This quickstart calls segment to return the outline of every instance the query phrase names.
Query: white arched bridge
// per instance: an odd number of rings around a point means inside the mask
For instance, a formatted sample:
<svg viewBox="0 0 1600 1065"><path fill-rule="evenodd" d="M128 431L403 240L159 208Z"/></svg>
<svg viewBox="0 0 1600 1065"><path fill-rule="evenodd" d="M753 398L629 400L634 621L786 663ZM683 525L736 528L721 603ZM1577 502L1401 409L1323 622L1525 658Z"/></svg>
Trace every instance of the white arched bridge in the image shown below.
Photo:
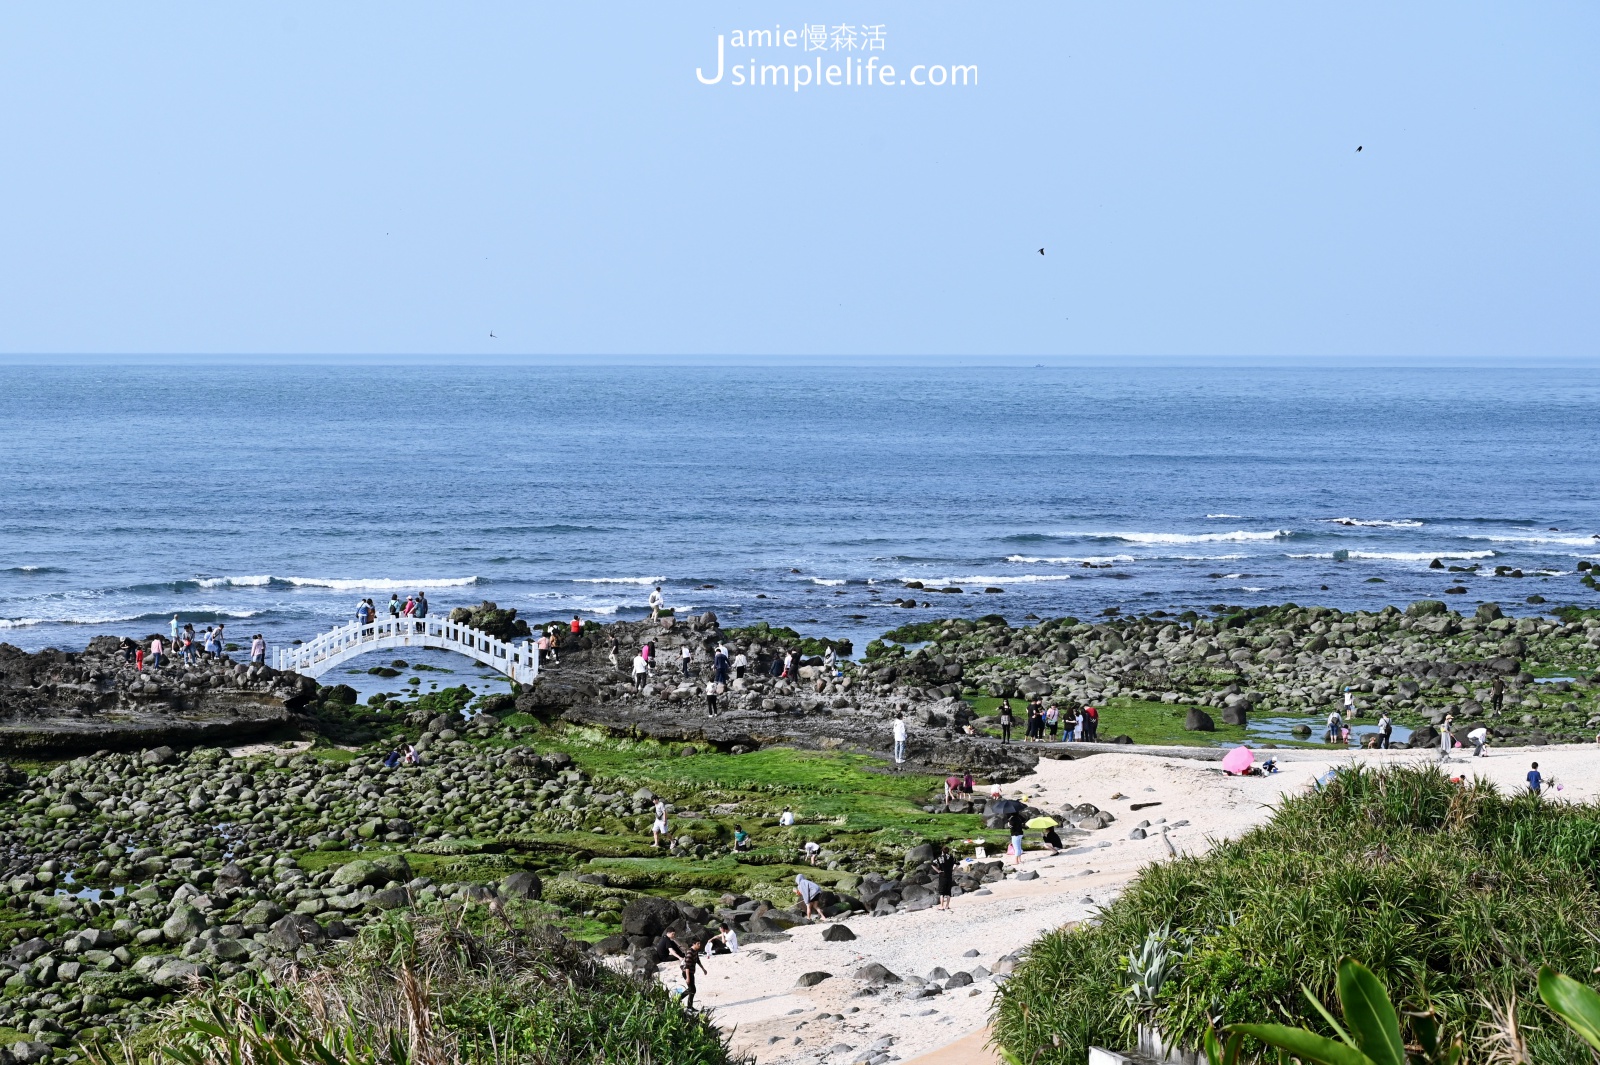
<svg viewBox="0 0 1600 1065"><path fill-rule="evenodd" d="M364 624L353 621L299 645L276 650L276 668L316 678L331 668L371 651L407 648L429 648L456 652L500 672L518 683L531 684L539 675L538 647L534 641L508 642L461 623L452 622L443 617L415 618L391 617Z"/></svg>

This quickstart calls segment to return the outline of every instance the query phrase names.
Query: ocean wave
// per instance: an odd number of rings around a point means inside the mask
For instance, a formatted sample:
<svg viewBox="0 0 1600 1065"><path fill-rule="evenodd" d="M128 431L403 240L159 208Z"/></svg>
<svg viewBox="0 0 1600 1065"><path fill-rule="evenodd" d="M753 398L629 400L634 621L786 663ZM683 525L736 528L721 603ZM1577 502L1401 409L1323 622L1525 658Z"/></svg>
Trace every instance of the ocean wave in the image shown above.
<svg viewBox="0 0 1600 1065"><path fill-rule="evenodd" d="M169 612L163 611L116 615L84 615L41 618L36 617L0 618L0 629L33 627L41 625L102 625L144 621L152 623L159 623L168 620L172 613L178 613L181 618L193 621L244 620L258 615L262 611L250 610L225 610L210 608L197 608Z"/></svg>
<svg viewBox="0 0 1600 1065"><path fill-rule="evenodd" d="M1181 555L1163 556L1174 560L1191 561L1235 561L1250 557L1242 554L1230 554L1221 556L1209 555L1205 556Z"/></svg>
<svg viewBox="0 0 1600 1065"><path fill-rule="evenodd" d="M1073 556L1046 557L1011 555L1004 560L1012 563L1035 564L1061 564L1076 565L1081 564L1100 565L1135 562L1134 556L1128 555L1071 557Z"/></svg>
<svg viewBox="0 0 1600 1065"><path fill-rule="evenodd" d="M1212 513L1204 515L1208 519L1230 519L1239 520L1244 518L1244 515L1225 513Z"/></svg>
<svg viewBox="0 0 1600 1065"><path fill-rule="evenodd" d="M1324 522L1346 526L1385 528L1421 528L1425 523L1419 520L1409 519L1390 520L1384 519L1360 519L1345 517L1322 519Z"/></svg>
<svg viewBox="0 0 1600 1065"><path fill-rule="evenodd" d="M665 577L658 576L654 577L614 577L592 578L574 578L572 583L638 585L643 586L658 584L666 581Z"/></svg>
<svg viewBox="0 0 1600 1065"><path fill-rule="evenodd" d="M1433 559L1470 560L1490 558L1497 556L1497 552L1490 550L1480 551L1400 552L1367 552L1351 550L1347 553L1347 557L1354 560L1391 561L1429 561ZM1305 554L1290 554L1285 557L1296 559L1332 559L1334 556L1332 552Z"/></svg>
<svg viewBox="0 0 1600 1065"><path fill-rule="evenodd" d="M848 582L844 579L833 579L814 577L808 579L815 584L825 586L842 586Z"/></svg>
<svg viewBox="0 0 1600 1065"><path fill-rule="evenodd" d="M479 577L472 576L463 578L403 579L379 578L354 578L274 577L270 580L298 587L313 587L344 591L403 591L413 589L464 587L478 583Z"/></svg>
<svg viewBox="0 0 1600 1065"><path fill-rule="evenodd" d="M940 584L945 585L976 584L1001 585L1012 583L1031 583L1064 581L1074 579L1074 575L1068 574L1036 575L1027 574L1023 575L1001 576L979 575L943 578L937 578L923 581L928 585Z"/></svg>
<svg viewBox="0 0 1600 1065"><path fill-rule="evenodd" d="M8 567L0 569L0 573L29 576L40 574L49 574L66 572L58 567L39 565L24 565Z"/></svg>
<svg viewBox="0 0 1600 1065"><path fill-rule="evenodd" d="M1570 534L1547 536L1536 535L1522 536L1483 534L1469 534L1464 538L1502 543L1551 544L1555 545L1592 547L1600 542L1600 534L1576 535Z"/></svg>
<svg viewBox="0 0 1600 1065"><path fill-rule="evenodd" d="M203 588L222 587L255 587L269 585L273 580L272 576L268 575L258 576L228 576L197 579L194 583Z"/></svg>
<svg viewBox="0 0 1600 1065"><path fill-rule="evenodd" d="M1231 532L1190 534L1178 533L1116 532L1079 532L1071 535L1092 539L1111 539L1143 544L1182 544L1195 543L1269 541L1293 536L1292 530L1279 529L1270 531L1258 531L1236 530Z"/></svg>

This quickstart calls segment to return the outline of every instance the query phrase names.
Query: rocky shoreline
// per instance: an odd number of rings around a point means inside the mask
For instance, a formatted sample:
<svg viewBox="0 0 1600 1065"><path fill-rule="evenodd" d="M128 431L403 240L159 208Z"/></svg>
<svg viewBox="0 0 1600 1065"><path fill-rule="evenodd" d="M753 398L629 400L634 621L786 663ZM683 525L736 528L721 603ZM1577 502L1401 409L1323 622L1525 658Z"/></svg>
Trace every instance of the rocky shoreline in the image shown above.
<svg viewBox="0 0 1600 1065"><path fill-rule="evenodd" d="M1380 707L1425 731L1446 713L1527 745L1588 738L1596 723L1594 671L1600 662L1600 621L1591 616L1510 620L1491 607L1462 618L1427 600L1402 610L1350 614L1289 606L1178 616L1053 620L1018 629L997 618L929 622L893 631L831 677L812 653L790 681L759 668L775 654L824 646L766 627L722 630L715 617L588 626L559 640L559 661L534 685L472 705L464 687L412 698L380 694L357 706L352 689L222 660L141 674L122 661L116 638L98 637L84 653L0 651L0 700L11 757L94 747L93 755L0 770L0 1043L6 1063L73 1057L89 1041L140 1025L197 979L250 983L347 940L375 915L401 908L519 907L647 970L649 938L670 926L694 936L725 920L755 943L806 923L792 908L792 875L803 870L823 885L826 915L885 914L931 907L929 841L981 833L998 822L981 803L945 805L936 793L940 774L966 768L985 780L1013 780L1064 749L998 742L983 733L974 698L1001 695L1164 706L1181 716L1321 712L1353 686L1370 714ZM721 698L722 713L708 717L702 693L711 650L721 642L757 667ZM663 665L640 692L609 654L613 636L626 654L650 638ZM227 753L210 736L316 738L316 750ZM1049 811L1084 836L1113 829L1113 815L1084 803ZM911 755L902 777L882 764L895 712L911 723ZM647 826L657 797L669 803L673 828L662 850L649 847ZM1010 871L992 860L966 869L958 889L977 893ZM386 767L382 756L402 735L416 742L421 764ZM791 829L778 824L780 806L814 801L817 812ZM730 828L742 822L763 837L754 853L733 852ZM683 645L692 649L690 677L670 673ZM1497 716L1485 699L1499 678L1506 706ZM835 761L857 775L821 783ZM815 867L800 856L804 841L821 844ZM1556 669L1571 679L1538 683Z"/></svg>

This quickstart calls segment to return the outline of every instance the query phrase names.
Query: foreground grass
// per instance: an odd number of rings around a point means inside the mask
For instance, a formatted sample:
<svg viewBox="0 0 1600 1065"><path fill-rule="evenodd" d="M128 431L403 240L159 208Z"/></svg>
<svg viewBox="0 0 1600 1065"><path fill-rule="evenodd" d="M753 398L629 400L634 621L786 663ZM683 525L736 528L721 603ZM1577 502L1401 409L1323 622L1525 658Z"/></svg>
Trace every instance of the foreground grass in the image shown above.
<svg viewBox="0 0 1600 1065"><path fill-rule="evenodd" d="M726 1037L703 1017L686 1014L664 987L613 971L562 936L511 916L465 923L457 913L391 916L366 928L355 945L308 970L292 971L274 986L218 987L197 992L122 1047L100 1053L101 1065L142 1065L147 1062L180 1061L187 1065L237 1065L239 1061L318 1062L322 1065L496 1065L531 1061L544 1065L731 1065Z"/></svg>
<svg viewBox="0 0 1600 1065"><path fill-rule="evenodd" d="M1541 962L1568 973L1592 973L1600 962L1600 807L1500 795L1487 782L1453 783L1436 768L1343 771L1324 792L1290 798L1267 824L1205 855L1151 866L1092 924L1049 934L1030 947L1025 962L997 998L997 1041L1025 1062L1081 1063L1086 1045L1128 1046L1138 1023L1151 1023L1186 1045L1196 1046L1208 1022L1288 1022L1327 1033L1327 1025L1302 995L1301 985L1332 1008L1337 965L1346 955L1367 963L1400 999L1432 1004L1480 1061L1501 1046L1493 1011L1510 1006L1522 1024L1531 1062L1551 1065L1588 1060L1587 1051L1535 1003L1535 978ZM1167 965L1135 960L1150 944L1170 950Z"/></svg>

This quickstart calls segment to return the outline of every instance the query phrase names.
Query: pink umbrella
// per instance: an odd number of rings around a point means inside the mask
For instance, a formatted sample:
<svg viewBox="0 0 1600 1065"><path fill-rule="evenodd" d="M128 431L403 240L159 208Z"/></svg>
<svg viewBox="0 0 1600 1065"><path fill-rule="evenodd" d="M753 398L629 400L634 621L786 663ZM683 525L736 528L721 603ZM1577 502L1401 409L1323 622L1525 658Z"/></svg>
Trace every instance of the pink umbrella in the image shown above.
<svg viewBox="0 0 1600 1065"><path fill-rule="evenodd" d="M1252 748L1240 746L1232 749L1225 755L1222 761L1222 766L1225 772L1236 775L1241 775L1253 765L1254 755Z"/></svg>

